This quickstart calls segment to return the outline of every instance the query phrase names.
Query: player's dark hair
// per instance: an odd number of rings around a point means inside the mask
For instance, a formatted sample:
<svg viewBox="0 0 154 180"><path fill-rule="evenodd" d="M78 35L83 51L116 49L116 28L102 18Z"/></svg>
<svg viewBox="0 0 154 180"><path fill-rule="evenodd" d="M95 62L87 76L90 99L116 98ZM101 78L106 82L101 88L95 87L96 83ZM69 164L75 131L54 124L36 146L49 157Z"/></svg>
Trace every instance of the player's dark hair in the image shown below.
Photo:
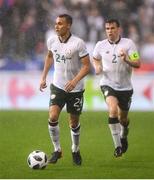
<svg viewBox="0 0 154 180"><path fill-rule="evenodd" d="M105 21L105 25L107 23L116 23L117 27L120 27L120 23L117 19L111 18L113 19L108 19Z"/></svg>
<svg viewBox="0 0 154 180"><path fill-rule="evenodd" d="M71 25L72 25L73 20L71 16L67 14L61 14L57 17L64 18L65 18L67 22Z"/></svg>

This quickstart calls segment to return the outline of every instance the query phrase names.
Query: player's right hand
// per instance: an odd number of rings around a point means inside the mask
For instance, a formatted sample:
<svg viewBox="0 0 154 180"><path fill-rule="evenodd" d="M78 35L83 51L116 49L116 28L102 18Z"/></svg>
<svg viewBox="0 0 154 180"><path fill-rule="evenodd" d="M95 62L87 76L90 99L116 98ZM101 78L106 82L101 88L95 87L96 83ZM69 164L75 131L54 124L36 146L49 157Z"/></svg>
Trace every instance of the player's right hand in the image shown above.
<svg viewBox="0 0 154 180"><path fill-rule="evenodd" d="M95 74L98 75L102 73L102 67L99 65L98 65L94 67L95 71Z"/></svg>
<svg viewBox="0 0 154 180"><path fill-rule="evenodd" d="M45 89L47 87L46 80L41 80L39 90L40 88L40 90L42 93L44 88Z"/></svg>

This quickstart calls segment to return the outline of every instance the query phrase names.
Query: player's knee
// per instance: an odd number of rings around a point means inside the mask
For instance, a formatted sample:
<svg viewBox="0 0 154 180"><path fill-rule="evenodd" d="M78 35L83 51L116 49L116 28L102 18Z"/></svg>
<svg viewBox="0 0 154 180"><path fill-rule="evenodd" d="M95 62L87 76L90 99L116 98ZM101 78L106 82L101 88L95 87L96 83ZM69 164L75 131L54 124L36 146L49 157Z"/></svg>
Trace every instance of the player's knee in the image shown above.
<svg viewBox="0 0 154 180"><path fill-rule="evenodd" d="M59 115L56 113L52 111L53 112L49 112L49 118L51 122L59 120L58 119Z"/></svg>
<svg viewBox="0 0 154 180"><path fill-rule="evenodd" d="M70 128L73 128L74 129L78 127L79 125L80 124L78 119L71 119L70 118L69 123Z"/></svg>
<svg viewBox="0 0 154 180"><path fill-rule="evenodd" d="M54 119L50 119L49 117L48 124L51 126L57 126L58 124L58 120Z"/></svg>
<svg viewBox="0 0 154 180"><path fill-rule="evenodd" d="M69 126L70 124L70 128L76 128L78 126L78 122L76 122L70 121Z"/></svg>
<svg viewBox="0 0 154 180"><path fill-rule="evenodd" d="M80 129L80 123L78 123L77 126L73 127L75 126L72 127L71 125L70 127L73 133L79 133Z"/></svg>
<svg viewBox="0 0 154 180"><path fill-rule="evenodd" d="M58 116L54 115L50 116L49 117L48 122L49 120L49 125L54 126L56 126L58 123Z"/></svg>
<svg viewBox="0 0 154 180"><path fill-rule="evenodd" d="M109 116L112 117L117 117L118 116L118 112L116 108L110 108L109 111Z"/></svg>
<svg viewBox="0 0 154 180"><path fill-rule="evenodd" d="M79 116L77 115L72 115L71 113L69 121L69 126L72 128L76 128L79 124Z"/></svg>
<svg viewBox="0 0 154 180"><path fill-rule="evenodd" d="M118 115L118 109L116 104L114 105L115 104L109 106L109 113L110 117L117 117Z"/></svg>

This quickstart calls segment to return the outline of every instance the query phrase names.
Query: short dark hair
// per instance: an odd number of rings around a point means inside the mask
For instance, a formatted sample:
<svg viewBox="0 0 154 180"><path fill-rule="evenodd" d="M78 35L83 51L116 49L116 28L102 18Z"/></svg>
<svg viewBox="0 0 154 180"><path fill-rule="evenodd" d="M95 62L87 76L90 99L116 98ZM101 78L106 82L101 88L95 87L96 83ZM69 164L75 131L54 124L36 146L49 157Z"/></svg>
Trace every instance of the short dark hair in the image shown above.
<svg viewBox="0 0 154 180"><path fill-rule="evenodd" d="M108 19L105 21L105 25L107 23L116 23L117 27L120 27L120 23L119 20L112 18L113 19Z"/></svg>
<svg viewBox="0 0 154 180"><path fill-rule="evenodd" d="M57 17L61 18L65 18L67 22L71 25L72 25L73 21L72 17L70 15L66 14L61 14Z"/></svg>

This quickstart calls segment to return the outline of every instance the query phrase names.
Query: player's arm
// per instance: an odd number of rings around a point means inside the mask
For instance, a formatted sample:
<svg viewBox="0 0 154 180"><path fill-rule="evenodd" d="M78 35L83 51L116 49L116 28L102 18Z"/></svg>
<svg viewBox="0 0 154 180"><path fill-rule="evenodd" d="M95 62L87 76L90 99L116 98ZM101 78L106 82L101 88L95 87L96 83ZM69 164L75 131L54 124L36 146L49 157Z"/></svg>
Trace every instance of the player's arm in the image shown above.
<svg viewBox="0 0 154 180"><path fill-rule="evenodd" d="M139 54L136 52L132 53L129 57L127 54L125 51L125 50L122 49L120 52L120 56L121 60L122 60L132 67L137 68L139 68L141 64L139 57Z"/></svg>
<svg viewBox="0 0 154 180"><path fill-rule="evenodd" d="M53 63L53 55L51 51L48 51L47 56L46 54L45 60L44 67L42 75L40 82L40 89L39 87L40 91L44 91L42 90L47 87L46 82L46 78L50 68L51 68L51 67Z"/></svg>
<svg viewBox="0 0 154 180"><path fill-rule="evenodd" d="M93 58L93 65L95 72L96 75L98 75L102 73L102 63L100 59Z"/></svg>
<svg viewBox="0 0 154 180"><path fill-rule="evenodd" d="M73 90L76 86L78 82L82 79L89 73L90 69L90 62L89 55L86 56L80 59L82 64L82 66L79 72L72 80L67 83L66 82L65 89L65 90L69 92Z"/></svg>

